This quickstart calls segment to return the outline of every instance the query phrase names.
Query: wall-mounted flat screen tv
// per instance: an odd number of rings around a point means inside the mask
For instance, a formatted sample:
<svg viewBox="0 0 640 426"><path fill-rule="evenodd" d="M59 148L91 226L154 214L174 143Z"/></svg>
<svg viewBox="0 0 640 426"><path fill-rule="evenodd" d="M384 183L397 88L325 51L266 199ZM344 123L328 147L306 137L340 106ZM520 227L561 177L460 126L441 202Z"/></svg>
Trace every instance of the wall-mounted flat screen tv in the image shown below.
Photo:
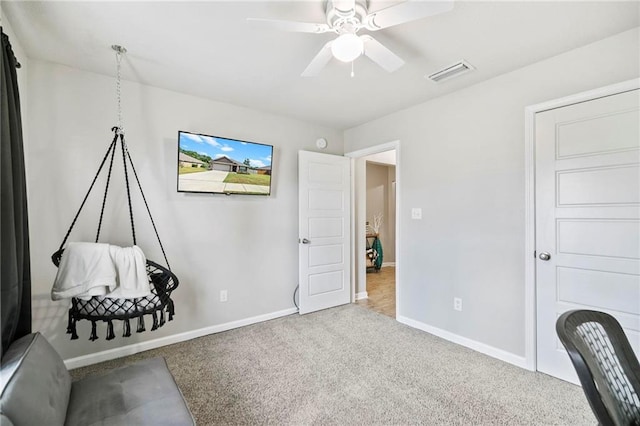
<svg viewBox="0 0 640 426"><path fill-rule="evenodd" d="M273 146L264 144L182 131L178 132L178 149L177 168L178 172L177 187L178 192L224 194L271 195L272 162Z"/></svg>

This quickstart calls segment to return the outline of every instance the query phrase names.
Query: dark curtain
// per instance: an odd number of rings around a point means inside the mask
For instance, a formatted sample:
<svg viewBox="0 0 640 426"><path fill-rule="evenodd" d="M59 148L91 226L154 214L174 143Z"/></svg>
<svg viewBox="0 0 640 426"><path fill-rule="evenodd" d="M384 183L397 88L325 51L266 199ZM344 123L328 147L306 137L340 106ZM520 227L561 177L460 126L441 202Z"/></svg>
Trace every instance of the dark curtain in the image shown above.
<svg viewBox="0 0 640 426"><path fill-rule="evenodd" d="M14 55L8 37L0 28L2 40L2 67L0 71L0 188L1 192L0 215L0 233L1 245L0 256L1 284L0 303L2 355L14 340L31 332L31 282L29 248L26 186L20 104L16 68L20 66Z"/></svg>

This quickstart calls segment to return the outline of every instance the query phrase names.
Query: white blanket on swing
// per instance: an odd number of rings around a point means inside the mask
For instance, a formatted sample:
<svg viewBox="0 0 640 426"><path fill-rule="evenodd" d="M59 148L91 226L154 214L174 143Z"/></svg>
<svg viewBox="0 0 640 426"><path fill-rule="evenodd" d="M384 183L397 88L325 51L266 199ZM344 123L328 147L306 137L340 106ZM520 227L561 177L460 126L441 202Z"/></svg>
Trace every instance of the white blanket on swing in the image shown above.
<svg viewBox="0 0 640 426"><path fill-rule="evenodd" d="M100 243L73 242L67 245L63 254L54 283L51 294L52 300L57 300L74 297L84 299L88 299L93 296L103 296L111 298L136 298L150 295L151 291L146 271L146 257L139 247L121 247Z"/></svg>

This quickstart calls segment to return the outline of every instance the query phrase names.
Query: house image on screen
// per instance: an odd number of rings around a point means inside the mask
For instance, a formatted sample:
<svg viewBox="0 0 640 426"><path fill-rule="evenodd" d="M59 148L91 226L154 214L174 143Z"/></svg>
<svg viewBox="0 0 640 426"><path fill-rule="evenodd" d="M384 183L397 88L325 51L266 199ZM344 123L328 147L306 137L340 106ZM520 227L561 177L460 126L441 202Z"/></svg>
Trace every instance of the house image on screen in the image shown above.
<svg viewBox="0 0 640 426"><path fill-rule="evenodd" d="M240 173L241 174L256 174L257 170L254 168L225 156L222 156L211 161L210 164L212 170Z"/></svg>
<svg viewBox="0 0 640 426"><path fill-rule="evenodd" d="M260 174L267 175L271 175L271 165L267 165L269 166L265 166L257 168L257 173Z"/></svg>
<svg viewBox="0 0 640 426"><path fill-rule="evenodd" d="M202 161L192 157L182 152L179 152L179 157L178 159L180 168L181 167L197 167L204 168L206 165L206 163Z"/></svg>

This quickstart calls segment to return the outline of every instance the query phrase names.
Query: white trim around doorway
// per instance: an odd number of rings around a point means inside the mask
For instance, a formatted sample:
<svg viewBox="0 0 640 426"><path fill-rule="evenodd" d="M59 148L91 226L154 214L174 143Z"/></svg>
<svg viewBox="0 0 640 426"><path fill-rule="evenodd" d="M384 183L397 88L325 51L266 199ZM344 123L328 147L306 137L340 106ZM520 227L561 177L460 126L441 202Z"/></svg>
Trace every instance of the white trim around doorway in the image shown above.
<svg viewBox="0 0 640 426"><path fill-rule="evenodd" d="M343 156L352 158L352 176L351 180L352 206L351 212L352 246L351 255L352 271L356 271L355 258L360 253L356 253L356 223L355 204L356 200L355 195L355 177L353 172L355 160L362 157L378 153L392 150L396 150L396 215L395 234L396 260L395 264L396 268L395 272L396 292L396 319L400 316L401 310L400 298L401 290L401 270L398 255L400 244L400 227L401 223L400 206L401 196L400 161L400 140L395 140L389 142L346 153ZM352 274L351 284L352 288L352 302L356 300L361 293L356 294L356 274ZM366 268L364 264L358 270L358 275L366 274ZM365 253L363 252L361 257L364 258Z"/></svg>
<svg viewBox="0 0 640 426"><path fill-rule="evenodd" d="M360 292L355 294L355 301L366 299L368 299L368 292L366 291L362 292Z"/></svg>
<svg viewBox="0 0 640 426"><path fill-rule="evenodd" d="M536 248L535 233L535 115L540 112L588 101L633 90L640 89L640 79L634 79L584 92L538 104L525 107L525 256L525 368L533 371L537 370L536 357L536 284L535 267L536 263L535 252Z"/></svg>

